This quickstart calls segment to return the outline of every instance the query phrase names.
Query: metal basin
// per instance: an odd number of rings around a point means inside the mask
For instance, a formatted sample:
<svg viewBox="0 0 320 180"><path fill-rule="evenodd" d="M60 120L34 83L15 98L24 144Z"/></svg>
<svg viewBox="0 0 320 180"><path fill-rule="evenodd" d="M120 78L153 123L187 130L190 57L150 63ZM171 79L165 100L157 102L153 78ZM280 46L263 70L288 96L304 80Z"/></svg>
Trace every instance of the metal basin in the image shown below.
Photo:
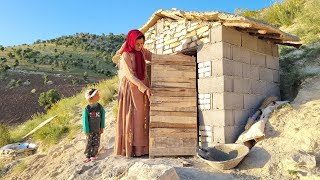
<svg viewBox="0 0 320 180"><path fill-rule="evenodd" d="M199 149L198 153L198 157L206 162L211 166L213 167L213 168L226 170L227 169L231 169L237 166L244 157L249 153L249 149L247 146L239 144L220 144L212 147L208 147Z"/></svg>

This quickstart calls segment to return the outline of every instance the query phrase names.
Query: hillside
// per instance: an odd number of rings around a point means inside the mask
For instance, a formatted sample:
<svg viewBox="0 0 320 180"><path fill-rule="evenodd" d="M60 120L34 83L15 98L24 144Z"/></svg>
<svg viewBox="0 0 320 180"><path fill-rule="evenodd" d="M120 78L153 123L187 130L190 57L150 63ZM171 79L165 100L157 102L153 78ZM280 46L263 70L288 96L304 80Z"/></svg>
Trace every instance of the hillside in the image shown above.
<svg viewBox="0 0 320 180"><path fill-rule="evenodd" d="M111 32L109 35L97 35L85 33L80 33L70 36L65 36L50 40L38 41L30 45L22 45L10 47L0 47L0 97L2 100L0 104L0 112L7 112L0 117L0 122L9 125L18 124L30 119L32 115L38 112L45 112L44 107L39 106L38 99L41 93L46 92L51 89L57 90L61 97L69 97L79 92L90 83L94 83L100 80L113 77L116 73L116 69L111 59L116 50L121 46L125 38L123 34L114 36ZM44 83L45 74L50 83Z"/></svg>

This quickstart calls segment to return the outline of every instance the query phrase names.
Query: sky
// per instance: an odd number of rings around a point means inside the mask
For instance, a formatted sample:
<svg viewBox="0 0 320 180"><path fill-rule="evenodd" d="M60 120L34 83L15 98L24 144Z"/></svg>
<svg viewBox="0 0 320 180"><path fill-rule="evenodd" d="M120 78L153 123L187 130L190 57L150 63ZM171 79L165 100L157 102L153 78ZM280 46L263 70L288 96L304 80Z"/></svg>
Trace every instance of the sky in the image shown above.
<svg viewBox="0 0 320 180"><path fill-rule="evenodd" d="M30 44L38 40L47 40L67 35L71 35L82 32L87 33L101 35L102 33L107 34L111 33L116 34L125 34L132 29L138 29L147 22L151 15L159 9L169 10L173 8L186 11L220 11L230 13L234 13L235 8L246 8L252 10L258 10L270 6L273 0L133 0L48 0L0 0L0 45L7 46L20 45L25 43Z"/></svg>

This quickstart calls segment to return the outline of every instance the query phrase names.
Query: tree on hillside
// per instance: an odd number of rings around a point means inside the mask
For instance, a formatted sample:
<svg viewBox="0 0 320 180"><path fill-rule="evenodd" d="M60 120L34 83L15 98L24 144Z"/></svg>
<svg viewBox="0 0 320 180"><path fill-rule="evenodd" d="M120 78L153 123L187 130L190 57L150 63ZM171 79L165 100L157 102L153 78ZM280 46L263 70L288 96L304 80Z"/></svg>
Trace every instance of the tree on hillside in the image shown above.
<svg viewBox="0 0 320 180"><path fill-rule="evenodd" d="M13 65L14 69L15 68L19 65L19 60L17 59L16 59Z"/></svg>
<svg viewBox="0 0 320 180"><path fill-rule="evenodd" d="M60 96L60 95L57 90L53 89L50 89L50 90L46 92L42 92L39 97L38 102L40 106L44 106L45 111L46 110L50 109L52 105L61 99Z"/></svg>
<svg viewBox="0 0 320 180"><path fill-rule="evenodd" d="M0 46L0 50L3 51L4 51L5 48L1 45Z"/></svg>

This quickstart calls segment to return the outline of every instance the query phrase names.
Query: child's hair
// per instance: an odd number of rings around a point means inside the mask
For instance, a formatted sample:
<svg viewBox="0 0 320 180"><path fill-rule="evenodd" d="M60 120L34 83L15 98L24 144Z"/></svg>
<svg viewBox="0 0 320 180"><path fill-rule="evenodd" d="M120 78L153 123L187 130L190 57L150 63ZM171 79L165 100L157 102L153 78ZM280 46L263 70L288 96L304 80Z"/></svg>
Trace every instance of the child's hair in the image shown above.
<svg viewBox="0 0 320 180"><path fill-rule="evenodd" d="M92 98L94 95L95 97L95 93L96 94L98 90L93 88L89 89L88 89L85 94L85 98L88 100Z"/></svg>

